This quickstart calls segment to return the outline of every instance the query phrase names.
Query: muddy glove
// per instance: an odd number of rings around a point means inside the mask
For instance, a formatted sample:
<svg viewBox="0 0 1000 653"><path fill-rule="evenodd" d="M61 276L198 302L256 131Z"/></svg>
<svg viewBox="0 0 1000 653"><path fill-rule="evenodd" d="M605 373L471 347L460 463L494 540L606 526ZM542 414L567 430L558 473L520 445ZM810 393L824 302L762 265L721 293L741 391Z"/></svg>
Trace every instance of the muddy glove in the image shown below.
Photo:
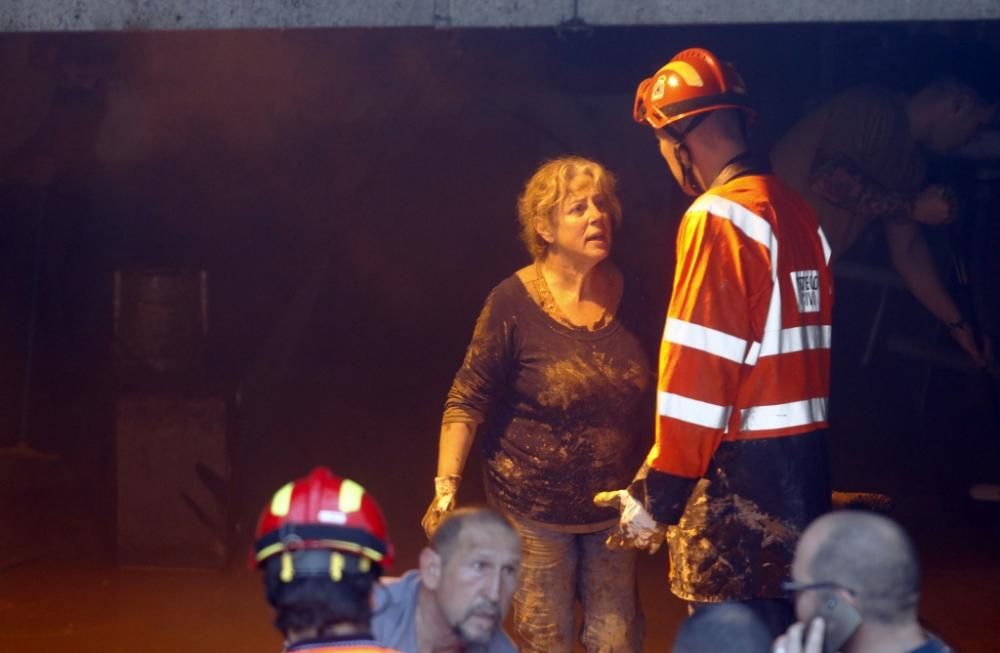
<svg viewBox="0 0 1000 653"><path fill-rule="evenodd" d="M614 508L620 511L620 519L618 527L606 540L606 546L610 549L634 548L647 550L651 554L656 552L664 542L667 526L656 522L646 510L642 502L637 499L626 489L596 493L593 500L597 506Z"/></svg>
<svg viewBox="0 0 1000 653"><path fill-rule="evenodd" d="M421 524L428 538L433 534L441 520L455 507L455 496L462 477L457 475L435 477L435 496L422 519Z"/></svg>

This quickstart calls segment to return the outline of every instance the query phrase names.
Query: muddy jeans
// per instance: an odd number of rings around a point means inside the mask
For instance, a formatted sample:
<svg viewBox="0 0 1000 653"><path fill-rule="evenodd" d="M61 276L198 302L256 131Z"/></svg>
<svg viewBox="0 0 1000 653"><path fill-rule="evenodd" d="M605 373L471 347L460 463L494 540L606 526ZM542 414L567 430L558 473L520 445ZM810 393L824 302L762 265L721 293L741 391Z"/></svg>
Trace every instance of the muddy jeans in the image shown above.
<svg viewBox="0 0 1000 653"><path fill-rule="evenodd" d="M513 518L522 538L523 556L520 585L513 598L515 630L524 641L523 653L570 653L574 640L574 599L579 598L582 606L583 620L580 639L588 653L640 653L644 627L643 618L638 605L635 572L635 551L609 551L603 543L611 529L591 533L577 534L551 530Z"/></svg>

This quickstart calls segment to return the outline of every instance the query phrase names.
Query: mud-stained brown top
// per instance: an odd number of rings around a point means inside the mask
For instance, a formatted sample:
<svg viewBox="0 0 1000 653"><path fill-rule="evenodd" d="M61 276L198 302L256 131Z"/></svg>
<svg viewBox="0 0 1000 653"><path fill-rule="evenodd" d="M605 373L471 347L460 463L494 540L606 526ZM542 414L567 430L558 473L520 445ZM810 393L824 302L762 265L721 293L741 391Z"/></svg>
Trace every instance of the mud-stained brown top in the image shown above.
<svg viewBox="0 0 1000 653"><path fill-rule="evenodd" d="M512 513L540 522L561 525L597 524L614 517L613 511L593 507L592 495L599 491L626 487L649 445L653 406L651 398L652 374L648 360L628 316L629 289L615 318L598 330L574 329L551 318L532 300L520 279L514 274L494 288L483 307L463 363L454 380L446 402L444 421L484 422L482 442L487 469L486 480L488 494Z"/></svg>

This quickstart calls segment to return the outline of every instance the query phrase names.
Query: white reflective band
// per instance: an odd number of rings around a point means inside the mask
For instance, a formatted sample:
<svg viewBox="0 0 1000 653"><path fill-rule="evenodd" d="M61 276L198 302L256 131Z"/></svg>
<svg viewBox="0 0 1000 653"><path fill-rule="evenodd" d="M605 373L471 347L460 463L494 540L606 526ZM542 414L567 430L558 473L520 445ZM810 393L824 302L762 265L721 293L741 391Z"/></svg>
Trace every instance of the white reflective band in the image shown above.
<svg viewBox="0 0 1000 653"><path fill-rule="evenodd" d="M769 356L779 354L818 349L827 349L831 348L832 330L831 325L810 325L808 326L787 328L776 332L766 333L761 345L760 356Z"/></svg>
<svg viewBox="0 0 1000 653"><path fill-rule="evenodd" d="M730 220L734 225L749 237L768 248L771 255L772 270L776 268L777 241L775 239L769 223L740 204L716 195L703 195L694 202L688 211L703 211L724 219Z"/></svg>
<svg viewBox="0 0 1000 653"><path fill-rule="evenodd" d="M698 198L688 211L704 211L722 219L730 220L734 226L752 239L768 248L770 269L773 286L763 332L778 331L781 327L781 298L780 287L777 281L778 257L778 242L769 223L740 204L716 195L707 194ZM756 364L760 348L759 343L752 343L743 362L751 366Z"/></svg>
<svg viewBox="0 0 1000 653"><path fill-rule="evenodd" d="M718 330L674 318L668 318L665 326L663 340L702 351L738 363L742 363L747 349L747 341L737 337Z"/></svg>
<svg viewBox="0 0 1000 653"><path fill-rule="evenodd" d="M776 278L772 278L772 291L764 326L764 340L769 334L781 332L782 327L782 303L781 288Z"/></svg>
<svg viewBox="0 0 1000 653"><path fill-rule="evenodd" d="M832 252L831 248L823 230L822 227L818 227L817 231L821 241L825 260L826 263L829 264L831 258Z"/></svg>
<svg viewBox="0 0 1000 653"><path fill-rule="evenodd" d="M741 431L755 431L787 428L817 423L825 420L827 413L827 397L820 397L785 404L758 406L741 410Z"/></svg>
<svg viewBox="0 0 1000 653"><path fill-rule="evenodd" d="M669 392L659 391L658 396L658 414L662 416L709 428L722 429L726 427L732 408L731 406L721 406L693 399Z"/></svg>

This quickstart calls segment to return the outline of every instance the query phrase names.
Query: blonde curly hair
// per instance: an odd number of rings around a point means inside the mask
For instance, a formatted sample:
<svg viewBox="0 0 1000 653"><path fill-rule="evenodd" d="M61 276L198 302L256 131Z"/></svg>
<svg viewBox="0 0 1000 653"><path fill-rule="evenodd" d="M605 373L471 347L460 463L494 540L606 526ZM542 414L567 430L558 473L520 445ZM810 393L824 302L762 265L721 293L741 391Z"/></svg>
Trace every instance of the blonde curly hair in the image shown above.
<svg viewBox="0 0 1000 653"><path fill-rule="evenodd" d="M616 193L616 179L613 174L597 162L578 156L566 156L550 160L541 165L528 181L517 201L518 218L521 238L530 255L536 260L543 258L549 245L536 231L536 223L540 218L553 223L555 210L560 206L566 197L571 181L579 175L589 175L602 196L615 232L620 228L622 221L621 205Z"/></svg>

